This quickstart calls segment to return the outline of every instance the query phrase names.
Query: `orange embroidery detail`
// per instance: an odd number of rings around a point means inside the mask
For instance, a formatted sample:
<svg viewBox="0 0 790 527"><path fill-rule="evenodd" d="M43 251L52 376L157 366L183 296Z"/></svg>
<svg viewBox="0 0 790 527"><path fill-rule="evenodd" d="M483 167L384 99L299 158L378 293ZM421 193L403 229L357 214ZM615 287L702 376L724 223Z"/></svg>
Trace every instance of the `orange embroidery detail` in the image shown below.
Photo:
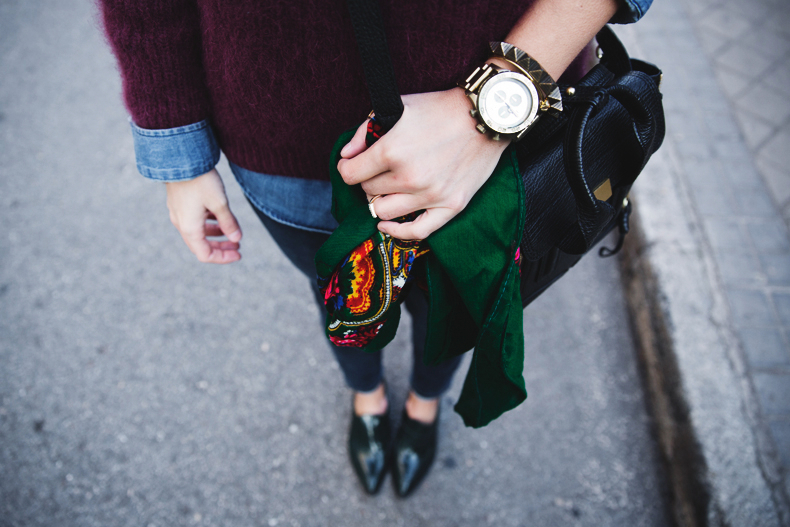
<svg viewBox="0 0 790 527"><path fill-rule="evenodd" d="M354 250L349 258L349 268L354 276L351 279L351 292L346 299L346 305L351 313L356 314L364 313L370 309L371 305L371 300L369 292L373 285L375 274L374 266L369 254L374 248L372 240L367 240Z"/></svg>

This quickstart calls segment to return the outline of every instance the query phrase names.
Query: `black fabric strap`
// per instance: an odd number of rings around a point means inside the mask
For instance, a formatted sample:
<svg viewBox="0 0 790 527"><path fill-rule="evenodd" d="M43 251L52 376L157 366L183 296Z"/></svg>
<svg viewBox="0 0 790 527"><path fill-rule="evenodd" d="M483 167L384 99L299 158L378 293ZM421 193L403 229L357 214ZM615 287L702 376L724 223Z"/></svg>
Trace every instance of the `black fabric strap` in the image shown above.
<svg viewBox="0 0 790 527"><path fill-rule="evenodd" d="M381 12L378 0L348 0L348 5L357 44L360 55L373 109L376 116L376 120L382 127L384 133L393 127L403 113L403 106L396 80L386 39Z"/></svg>

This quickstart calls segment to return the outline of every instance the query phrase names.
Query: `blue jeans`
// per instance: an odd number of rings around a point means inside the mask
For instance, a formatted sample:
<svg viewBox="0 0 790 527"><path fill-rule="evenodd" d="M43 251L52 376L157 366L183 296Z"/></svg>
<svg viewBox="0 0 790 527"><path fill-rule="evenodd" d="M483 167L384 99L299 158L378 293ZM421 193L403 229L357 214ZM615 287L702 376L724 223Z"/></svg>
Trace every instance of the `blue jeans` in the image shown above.
<svg viewBox="0 0 790 527"><path fill-rule="evenodd" d="M407 297L404 303L413 320L412 336L413 342L413 367L410 382L411 387L419 397L430 399L438 397L448 389L461 358L457 357L439 364L430 366L424 364L423 354L426 332L428 303L421 291L413 290ZM272 219L250 202L254 210L274 240L289 260L310 280L321 315L321 326L325 323L323 298L317 287L314 257L319 248L329 238L328 234L305 230L276 221ZM377 388L383 379L382 352L367 352L351 347L338 347L329 343L349 387L357 392L370 392Z"/></svg>

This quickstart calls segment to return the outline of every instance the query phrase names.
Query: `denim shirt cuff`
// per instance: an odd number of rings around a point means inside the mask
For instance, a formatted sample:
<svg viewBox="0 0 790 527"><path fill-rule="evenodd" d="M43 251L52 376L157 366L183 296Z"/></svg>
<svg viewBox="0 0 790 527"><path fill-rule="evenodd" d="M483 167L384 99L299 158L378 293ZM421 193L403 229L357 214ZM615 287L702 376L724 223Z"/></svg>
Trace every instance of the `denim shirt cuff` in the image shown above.
<svg viewBox="0 0 790 527"><path fill-rule="evenodd" d="M147 178L162 181L179 181L192 179L213 169L219 161L220 151L214 133L206 120L184 126L174 128L153 130L141 128L130 120L134 141L134 146L138 171Z"/></svg>
<svg viewBox="0 0 790 527"><path fill-rule="evenodd" d="M651 5L653 0L621 0L621 4L619 9L610 21L610 23L625 24L636 22L645 14Z"/></svg>

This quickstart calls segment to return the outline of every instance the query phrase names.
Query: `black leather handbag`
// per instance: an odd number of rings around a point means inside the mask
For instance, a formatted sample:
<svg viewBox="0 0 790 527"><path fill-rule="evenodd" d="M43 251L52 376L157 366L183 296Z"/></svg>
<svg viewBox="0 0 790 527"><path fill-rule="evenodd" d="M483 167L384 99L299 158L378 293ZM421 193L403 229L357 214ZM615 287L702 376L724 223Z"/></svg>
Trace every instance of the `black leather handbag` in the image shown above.
<svg viewBox="0 0 790 527"><path fill-rule="evenodd" d="M654 65L630 57L612 30L607 25L597 35L601 60L583 79L572 85L559 84L563 99L563 112L544 115L516 145L519 166L522 173L527 209L524 233L521 243L521 294L524 307L530 303L571 268L591 249L616 227L620 231L615 248L600 248L599 254L605 257L618 253L629 228L629 218L632 208L627 196L633 183L651 156L661 145L666 131L660 86L661 71ZM398 121L403 109L386 43L378 2L365 0L348 0L353 25L377 122L382 126L382 135Z"/></svg>
<svg viewBox="0 0 790 527"><path fill-rule="evenodd" d="M614 249L600 248L599 256L610 256L618 252L629 229L629 216L633 207L627 197L633 183L651 156L661 145L666 132L660 85L661 71L654 65L629 57L624 47L609 27L604 27L596 37L602 53L601 61L578 84L560 86L563 94L563 113L542 117L516 146L528 206L524 234L520 245L522 253L521 294L524 307L532 301L580 260L582 256L617 226L619 238Z"/></svg>

